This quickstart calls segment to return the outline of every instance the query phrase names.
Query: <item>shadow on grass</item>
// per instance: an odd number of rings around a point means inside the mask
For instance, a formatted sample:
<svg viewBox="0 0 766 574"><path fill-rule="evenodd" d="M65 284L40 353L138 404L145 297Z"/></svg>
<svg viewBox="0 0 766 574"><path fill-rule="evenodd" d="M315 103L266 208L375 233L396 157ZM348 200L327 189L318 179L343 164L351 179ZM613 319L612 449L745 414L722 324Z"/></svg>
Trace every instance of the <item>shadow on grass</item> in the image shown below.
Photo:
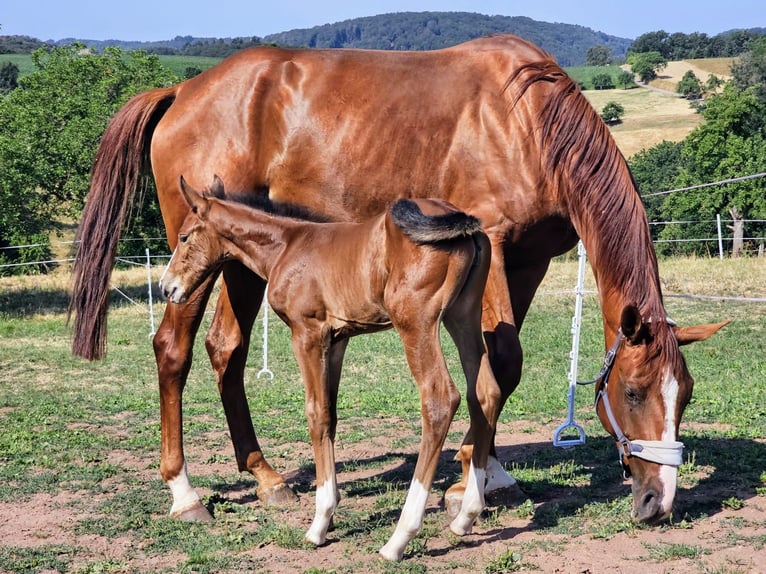
<svg viewBox="0 0 766 574"><path fill-rule="evenodd" d="M49 315L66 313L68 308L70 295L68 289L52 289L48 287L26 287L4 289L0 291L0 316L15 318L24 318L36 315ZM146 284L131 286L120 286L121 293L113 289L110 292L110 305L115 306L137 304L148 305L148 292ZM152 284L152 297L155 302L163 301L159 288L156 284Z"/></svg>
<svg viewBox="0 0 766 574"><path fill-rule="evenodd" d="M613 441L607 437L589 438L587 445L566 450L559 449L546 442L499 447L498 455L506 468L531 469L540 477L519 480L520 489L535 503L534 517L527 530L555 528L568 519L578 516L586 506L596 503L612 504L630 494L630 483L623 480ZM762 476L766 469L766 444L753 440L738 438L707 438L685 437L687 458L692 452L696 466L686 465L680 482L696 482L691 487L680 486L676 499L676 521L685 518L697 520L716 514L729 505L732 499L743 501L758 496L758 489L764 487ZM417 453L392 452L388 454L355 460L351 463L338 462L339 486L347 497L378 497L390 490L406 492L416 463ZM433 488L442 492L459 479L460 465L454 461L455 450L446 450L442 453ZM247 504L257 501L253 481L249 479L227 484L219 483L213 486L234 503ZM313 465L307 465L286 474L287 482L297 494L304 496L315 489ZM517 495L510 501L490 495L487 500L489 508L513 507L520 502ZM502 539L514 537L514 530L504 528L489 534ZM399 508L383 512L381 519L399 516ZM361 477L344 479L343 474L350 471L363 473ZM629 522L629 509L625 509L626 516L617 518ZM561 467L567 467L566 477L559 476Z"/></svg>

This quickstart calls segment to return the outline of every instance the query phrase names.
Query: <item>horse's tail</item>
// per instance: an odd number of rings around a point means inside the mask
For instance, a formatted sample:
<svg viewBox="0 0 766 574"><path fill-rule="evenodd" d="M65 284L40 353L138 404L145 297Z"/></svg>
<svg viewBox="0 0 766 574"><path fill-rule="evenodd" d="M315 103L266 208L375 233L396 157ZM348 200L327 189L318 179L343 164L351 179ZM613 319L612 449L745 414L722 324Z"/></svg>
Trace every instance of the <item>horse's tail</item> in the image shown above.
<svg viewBox="0 0 766 574"><path fill-rule="evenodd" d="M416 202L408 199L399 199L390 207L390 214L394 222L409 239L417 243L424 244L435 243L473 235L481 230L481 223L479 219L455 208L443 209L443 213L433 215L423 213Z"/></svg>
<svg viewBox="0 0 766 574"><path fill-rule="evenodd" d="M120 232L140 179L149 165L149 144L157 123L175 99L176 87L151 90L133 97L115 115L103 135L92 168L91 183L77 234L79 245L72 271L72 282L68 316L75 314L72 343L72 353L90 360L102 358L105 354L106 336L106 322L110 276L114 263Z"/></svg>

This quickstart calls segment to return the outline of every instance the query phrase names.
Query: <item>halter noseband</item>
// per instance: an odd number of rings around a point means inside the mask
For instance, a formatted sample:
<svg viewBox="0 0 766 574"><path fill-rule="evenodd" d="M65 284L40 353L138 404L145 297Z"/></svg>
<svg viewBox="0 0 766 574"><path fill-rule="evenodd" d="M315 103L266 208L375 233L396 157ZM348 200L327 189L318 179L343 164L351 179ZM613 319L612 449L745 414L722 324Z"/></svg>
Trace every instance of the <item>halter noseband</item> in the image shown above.
<svg viewBox="0 0 766 574"><path fill-rule="evenodd" d="M578 380L577 385L587 385L600 382L600 387L596 395L594 406L597 411L599 401L603 401L605 412L614 432L613 436L617 442L620 463L626 476L630 476L630 469L626 459L634 457L659 464L678 467L683 463L683 443L676 441L653 441L636 439L631 440L624 434L615 417L607 394L608 380L611 373L618 348L625 338L621 329L618 329L616 340L606 353L603 366L597 377L591 380L582 382Z"/></svg>

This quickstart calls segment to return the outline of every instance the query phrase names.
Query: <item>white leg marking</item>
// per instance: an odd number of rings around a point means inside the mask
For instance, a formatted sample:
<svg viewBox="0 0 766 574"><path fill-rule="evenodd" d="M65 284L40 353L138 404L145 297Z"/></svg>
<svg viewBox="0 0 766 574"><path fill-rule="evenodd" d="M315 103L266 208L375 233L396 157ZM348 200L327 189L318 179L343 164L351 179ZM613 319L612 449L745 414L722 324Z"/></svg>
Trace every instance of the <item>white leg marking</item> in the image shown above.
<svg viewBox="0 0 766 574"><path fill-rule="evenodd" d="M485 488L485 492L491 492L498 489L511 487L516 485L517 483L516 479L506 472L496 457L490 455L488 458L486 471L487 479Z"/></svg>
<svg viewBox="0 0 766 574"><path fill-rule="evenodd" d="M317 488L316 495L316 505L315 516L311 526L305 536L308 541L318 546L324 544L331 520L337 505L337 492L335 476L331 476L323 485Z"/></svg>
<svg viewBox="0 0 766 574"><path fill-rule="evenodd" d="M186 510L199 504L200 498L194 490L191 485L188 477L186 464L185 462L182 470L176 478L172 479L167 482L173 497L173 503L170 512L170 516L175 516Z"/></svg>
<svg viewBox="0 0 766 574"><path fill-rule="evenodd" d="M424 513L428 496L428 492L418 480L413 480L409 489L401 515L394 532L389 540L379 551L384 558L391 561L397 561L402 559L406 545L417 535L422 526Z"/></svg>
<svg viewBox="0 0 766 574"><path fill-rule="evenodd" d="M679 388L678 382L669 368L662 382L662 395L665 409L664 426L662 437L662 441L676 441L676 410ZM663 492L661 506L664 513L670 513L673 503L677 486L677 467L665 465L662 465L660 469L660 480L663 486Z"/></svg>
<svg viewBox="0 0 766 574"><path fill-rule="evenodd" d="M450 525L450 530L454 533L461 536L472 533L472 527L476 519L485 507L484 494L484 486L486 479L486 470L475 468L473 462L471 462L468 475L467 484L462 503L460 512Z"/></svg>

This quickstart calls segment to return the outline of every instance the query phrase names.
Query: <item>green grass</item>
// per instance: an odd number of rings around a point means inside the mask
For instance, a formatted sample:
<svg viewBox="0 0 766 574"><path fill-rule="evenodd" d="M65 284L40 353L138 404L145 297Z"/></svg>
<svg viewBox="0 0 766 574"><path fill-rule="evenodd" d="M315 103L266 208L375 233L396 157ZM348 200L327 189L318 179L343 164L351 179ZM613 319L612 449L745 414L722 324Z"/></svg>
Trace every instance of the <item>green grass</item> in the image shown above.
<svg viewBox="0 0 766 574"><path fill-rule="evenodd" d="M313 468L303 406L303 390L285 327L271 316L269 366L276 375L273 381L255 379L261 365L258 322L245 383L255 426L270 463L286 474L302 502L282 509L265 508L254 498L255 480L237 473L215 384L200 336L184 398L185 436L192 480L217 518L213 524L183 524L166 518L171 496L159 477L159 433L156 373L144 309L116 302L111 311L109 354L103 362L87 363L70 357L61 288L41 277L0 281L0 509L57 509L69 518L60 526L67 537L60 540L42 531L40 544L29 547L0 542L0 571L119 572L165 571L206 572L269 571L269 555L283 553L296 572L308 571L315 552L301 540L313 512ZM411 477L420 433L417 391L408 372L398 338L391 332L356 338L349 345L339 400L339 448L356 453L352 458L338 455L341 501L324 555L333 558L311 572L434 572L509 572L539 568L583 543L607 545L617 537L639 537L646 545L649 563L684 559L701 573L722 547L764 548L764 517L721 522L724 535L685 543L663 544L659 531L631 523L629 489L621 484L613 446L592 411L592 390L577 393L577 420L587 428L587 445L570 450L554 449L548 438L540 439L540 428L554 428L564 420L572 303L569 263L556 262L521 332L526 360L523 382L503 411L499 455L528 497L509 507L493 505L477 527L478 536L461 539L446 531L446 518L438 508L429 508L423 532L408 547L404 564L390 565L375 560L375 554L391 533ZM762 329L763 305L666 299L670 315L686 324L730 318L735 321L712 339L683 349L697 385L682 425L686 461L679 474L678 512L666 529L691 532L722 512L731 517L766 505L766 470L752 461L766 461L766 378ZM597 299L585 298L579 378L594 377L604 357ZM433 490L440 493L457 478L459 469L445 454ZM743 289L763 289L763 271L735 274ZM93 540L127 540L119 553L104 555ZM460 388L464 388L454 350L445 339L449 365ZM667 261L668 277L692 263ZM145 287L123 284L141 302ZM449 450L459 444L462 432L452 429ZM456 417L458 424L468 418L464 400ZM388 453L380 457L364 454L374 445ZM724 286L707 272L707 284ZM511 428L517 441L508 445Z"/></svg>

